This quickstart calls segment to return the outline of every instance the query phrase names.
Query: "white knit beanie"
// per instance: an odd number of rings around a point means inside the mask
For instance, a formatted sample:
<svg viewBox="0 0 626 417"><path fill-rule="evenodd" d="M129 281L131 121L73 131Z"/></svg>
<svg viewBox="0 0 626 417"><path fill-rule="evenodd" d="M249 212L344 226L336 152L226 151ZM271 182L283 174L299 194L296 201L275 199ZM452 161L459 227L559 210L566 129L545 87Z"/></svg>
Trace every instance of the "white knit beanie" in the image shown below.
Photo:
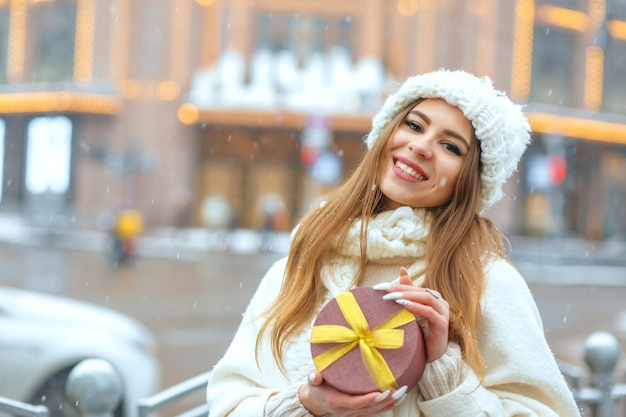
<svg viewBox="0 0 626 417"><path fill-rule="evenodd" d="M461 70L452 71L441 69L432 72L414 76L407 79L397 92L388 97L379 113L374 116L372 129L365 140L369 149L379 137L383 130L402 109L421 98L440 98L459 108L472 123L481 145L482 172L481 177L481 194L482 200L480 210L485 210L503 197L502 187L504 183L515 171L523 153L530 141L530 126L519 105L514 104L503 92L495 90L491 80L487 77L480 78Z"/></svg>

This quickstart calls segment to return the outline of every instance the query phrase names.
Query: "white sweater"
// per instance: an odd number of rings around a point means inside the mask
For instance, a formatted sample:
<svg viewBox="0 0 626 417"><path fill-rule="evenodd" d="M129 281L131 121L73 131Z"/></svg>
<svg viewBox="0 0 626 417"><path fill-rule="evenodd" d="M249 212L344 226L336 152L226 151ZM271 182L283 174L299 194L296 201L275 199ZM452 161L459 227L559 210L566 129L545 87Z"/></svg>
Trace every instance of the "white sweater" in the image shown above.
<svg viewBox="0 0 626 417"><path fill-rule="evenodd" d="M539 314L529 289L520 274L505 260L495 259L485 265L485 290L481 300L482 322L476 336L485 366L485 377L482 383L461 357L454 343L442 358L427 365L419 384L398 407L380 416L473 417L511 417L515 416L572 417L580 414L545 339ZM264 338L259 351L259 367L255 361L255 342L262 321L258 317L275 299L283 279L287 258L275 263L262 280L245 313L241 324L224 356L214 368L207 390L207 399L210 406L210 417L232 416L255 417L311 416L298 400L297 388L306 382L307 376L314 368L309 348L310 326L287 342L283 360L287 375L282 374L273 358L268 340ZM368 230L368 263L389 264L400 258L410 257L415 260L408 272L417 271L422 267L428 225L424 211L403 207L394 211L382 213L371 221ZM328 292L325 302L346 289L358 268L358 242L359 222L354 222L344 248L339 248L337 255L321 270Z"/></svg>

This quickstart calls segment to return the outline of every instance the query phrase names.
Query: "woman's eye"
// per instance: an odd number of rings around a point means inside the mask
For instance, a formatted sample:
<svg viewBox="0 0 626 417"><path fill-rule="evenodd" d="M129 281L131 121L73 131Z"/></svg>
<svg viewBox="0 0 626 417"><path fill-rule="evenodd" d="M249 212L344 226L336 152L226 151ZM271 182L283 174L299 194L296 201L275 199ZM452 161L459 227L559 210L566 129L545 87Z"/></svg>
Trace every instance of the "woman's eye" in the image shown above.
<svg viewBox="0 0 626 417"><path fill-rule="evenodd" d="M443 145L445 148L451 151L456 155L458 156L462 156L462 153L459 147L453 143L445 142Z"/></svg>
<svg viewBox="0 0 626 417"><path fill-rule="evenodd" d="M423 130L421 125L420 124L413 121L407 120L406 123L409 128L413 130L418 132L422 132Z"/></svg>

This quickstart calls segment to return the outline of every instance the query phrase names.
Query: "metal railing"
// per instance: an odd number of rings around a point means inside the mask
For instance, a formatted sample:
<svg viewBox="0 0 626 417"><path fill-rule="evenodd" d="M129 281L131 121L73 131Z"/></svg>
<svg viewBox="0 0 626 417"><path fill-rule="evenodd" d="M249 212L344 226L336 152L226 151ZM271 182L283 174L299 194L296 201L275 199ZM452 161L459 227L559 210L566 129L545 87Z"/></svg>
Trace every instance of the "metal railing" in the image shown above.
<svg viewBox="0 0 626 417"><path fill-rule="evenodd" d="M88 359L81 362L73 368L69 375L66 383L65 392L69 399L75 403L80 413L81 417L112 417L115 410L121 401L123 396L123 382L118 372L107 361L99 359Z"/></svg>
<svg viewBox="0 0 626 417"><path fill-rule="evenodd" d="M122 379L114 368L106 361L99 359L87 359L74 366L68 376L65 388L66 394L70 400L76 404L81 417L112 417L123 396L123 386ZM0 412L5 412L10 415L22 417L50 417L49 408L43 405L34 405L6 398L0 396Z"/></svg>
<svg viewBox="0 0 626 417"><path fill-rule="evenodd" d="M626 397L626 384L615 383L615 373L620 357L620 346L615 336L607 332L595 332L586 339L584 353L584 359L590 371L588 376L589 386L583 386L583 379L587 376L583 370L572 365L563 362L559 363L560 370L569 382L575 399L582 409L588 408L592 417L617 417L617 405L621 405L624 409L623 415L626 416L626 405L623 401Z"/></svg>
<svg viewBox="0 0 626 417"><path fill-rule="evenodd" d="M66 382L65 391L69 400L76 404L80 417L112 417L122 399L123 393L123 382L117 371L106 361L99 359L87 359L76 365L69 374ZM153 413L200 390L206 389L210 375L210 371L191 378L144 399L140 399L137 404L138 417L147 417ZM17 417L50 417L50 412L46 406L29 404L0 396L0 412ZM203 402L197 406L179 415L179 417L207 417L209 412L207 403Z"/></svg>
<svg viewBox="0 0 626 417"><path fill-rule="evenodd" d="M18 401L3 397L0 397L0 412L4 412L14 416L25 417L49 417L49 410L46 406L40 405L34 405Z"/></svg>
<svg viewBox="0 0 626 417"><path fill-rule="evenodd" d="M184 398L202 389L206 389L211 372L208 371L180 383L164 390L150 397L138 401L138 417L146 417L165 406ZM209 412L208 404L203 403L183 413L178 415L178 417L193 417L208 416Z"/></svg>

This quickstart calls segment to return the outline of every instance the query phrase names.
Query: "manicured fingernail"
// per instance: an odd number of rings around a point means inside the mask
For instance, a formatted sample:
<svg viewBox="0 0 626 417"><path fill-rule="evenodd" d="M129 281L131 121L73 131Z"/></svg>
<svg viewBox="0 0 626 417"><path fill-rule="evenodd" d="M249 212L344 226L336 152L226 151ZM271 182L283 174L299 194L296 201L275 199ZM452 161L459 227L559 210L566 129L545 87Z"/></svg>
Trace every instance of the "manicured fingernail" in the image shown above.
<svg viewBox="0 0 626 417"><path fill-rule="evenodd" d="M402 292L390 292L392 293L385 294L382 298L385 300L394 300L402 298Z"/></svg>
<svg viewBox="0 0 626 417"><path fill-rule="evenodd" d="M316 376L315 372L311 372L308 376L308 380L312 383L316 382L315 381Z"/></svg>
<svg viewBox="0 0 626 417"><path fill-rule="evenodd" d="M377 403L382 401L386 399L389 396L390 390L386 390L380 394L376 397L374 401Z"/></svg>
<svg viewBox="0 0 626 417"><path fill-rule="evenodd" d="M398 406L404 401L407 396L407 394L402 395L396 402L395 400L394 406Z"/></svg>
<svg viewBox="0 0 626 417"><path fill-rule="evenodd" d="M392 288L392 284L388 282L381 282L383 283L379 283L373 286L373 289L378 290L388 290Z"/></svg>
<svg viewBox="0 0 626 417"><path fill-rule="evenodd" d="M408 388L406 385L398 389L391 397L395 400L399 400L406 392Z"/></svg>
<svg viewBox="0 0 626 417"><path fill-rule="evenodd" d="M395 300L396 303L405 306L409 306L413 304L411 301L404 299L399 299Z"/></svg>

